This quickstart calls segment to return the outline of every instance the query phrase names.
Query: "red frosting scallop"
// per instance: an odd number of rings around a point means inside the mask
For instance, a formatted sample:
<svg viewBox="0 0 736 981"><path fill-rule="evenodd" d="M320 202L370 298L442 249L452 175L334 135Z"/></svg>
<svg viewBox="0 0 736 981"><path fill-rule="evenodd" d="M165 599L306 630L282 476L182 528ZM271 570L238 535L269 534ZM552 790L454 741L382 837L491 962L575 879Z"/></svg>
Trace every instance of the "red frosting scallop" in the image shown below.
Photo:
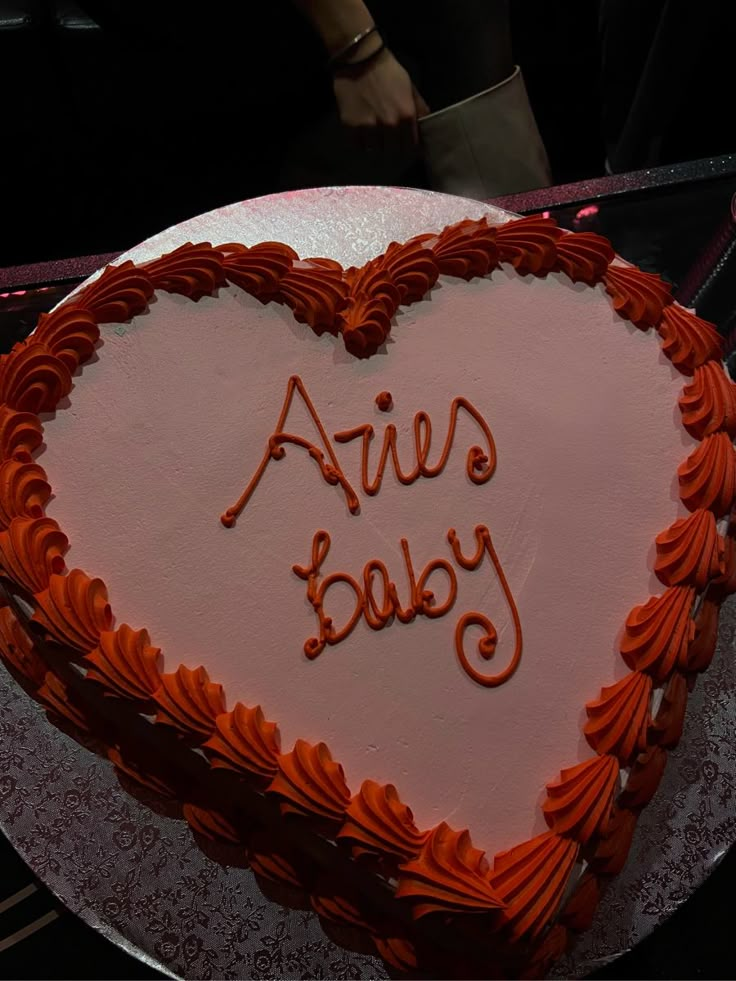
<svg viewBox="0 0 736 981"><path fill-rule="evenodd" d="M72 727L85 735L91 731L90 724L82 708L74 698L67 687L51 670L46 673L44 684L39 688L37 696L45 708L51 720L57 723L61 722Z"/></svg>
<svg viewBox="0 0 736 981"><path fill-rule="evenodd" d="M687 661L687 670L693 672L701 672L707 669L711 662L715 652L718 636L718 622L720 603L706 596L702 601L695 618L695 635L688 650Z"/></svg>
<svg viewBox="0 0 736 981"><path fill-rule="evenodd" d="M393 317L401 302L401 295L397 286L387 271L375 264L376 259L361 267L352 267L345 271L344 277L349 289L349 303L355 297L362 295L368 296L380 302L389 318Z"/></svg>
<svg viewBox="0 0 736 981"><path fill-rule="evenodd" d="M569 836L583 844L605 825L608 818L618 780L619 768L617 759L610 755L601 755L562 771L559 779L547 785L547 798L542 808L547 825L557 834Z"/></svg>
<svg viewBox="0 0 736 981"><path fill-rule="evenodd" d="M131 782L135 787L135 792L139 794L143 792L152 793L156 796L168 802L175 802L177 798L176 790L161 777L153 775L150 771L143 769L141 765L133 763L123 757L119 747L111 745L106 752L115 769L117 777L127 790Z"/></svg>
<svg viewBox="0 0 736 981"><path fill-rule="evenodd" d="M235 242L217 246L217 251L223 255L223 266L226 278L232 284L261 300L271 299L277 292L280 282L298 258L297 253L287 245L275 242L266 242L250 247Z"/></svg>
<svg viewBox="0 0 736 981"><path fill-rule="evenodd" d="M531 216L502 224L496 228L496 241L501 262L510 262L521 276L527 274L543 275L555 268L557 263L557 242L564 234L553 219L540 216Z"/></svg>
<svg viewBox="0 0 736 981"><path fill-rule="evenodd" d="M163 257L144 264L140 268L146 272L155 288L172 293L181 294L195 301L206 295L210 295L226 281L222 253L207 243L196 244L186 243Z"/></svg>
<svg viewBox="0 0 736 981"><path fill-rule="evenodd" d="M395 787L391 784L381 785L371 780L366 780L351 801L345 816L345 822L337 837L352 842L354 856L366 853L387 854L406 862L418 854L429 836L429 832L420 832L415 823L411 809L401 802Z"/></svg>
<svg viewBox="0 0 736 981"><path fill-rule="evenodd" d="M414 237L411 241L416 242L432 250L434 254L440 274L461 278L467 281L475 277L483 277L497 266L499 257L496 242L496 229L484 219L465 219L457 223L448 226L438 235L430 233Z"/></svg>
<svg viewBox="0 0 736 981"><path fill-rule="evenodd" d="M0 466L0 528L7 528L15 517L40 518L43 514L45 505L51 497L51 490L45 471L37 463L25 462L14 459L7 459Z"/></svg>
<svg viewBox="0 0 736 981"><path fill-rule="evenodd" d="M566 903L560 917L560 923L567 928L577 932L583 932L590 928L595 913L601 897L601 885L597 875L588 870L581 877L572 894Z"/></svg>
<svg viewBox="0 0 736 981"><path fill-rule="evenodd" d="M524 935L536 936L550 920L557 908L578 855L579 845L575 840L550 832L546 832L534 838L495 856L490 881L507 906L502 922L508 927L514 940Z"/></svg>
<svg viewBox="0 0 736 981"><path fill-rule="evenodd" d="M41 314L33 335L34 340L45 345L48 351L64 363L71 374L75 373L79 366L91 358L100 335L98 323L90 311L74 306L62 306L49 314Z"/></svg>
<svg viewBox="0 0 736 981"><path fill-rule="evenodd" d="M607 827L603 829L596 842L595 850L590 859L590 866L592 870L601 875L610 876L616 875L623 869L629 853L638 817L637 811L614 806Z"/></svg>
<svg viewBox="0 0 736 981"><path fill-rule="evenodd" d="M588 720L583 729L588 742L597 753L615 755L624 766L634 753L641 752L646 746L647 730L652 683L647 675L637 672L632 672L613 685L602 689L600 699L586 704Z"/></svg>
<svg viewBox="0 0 736 981"><path fill-rule="evenodd" d="M712 510L716 517L721 517L730 511L736 497L736 454L729 435L725 432L717 432L705 438L678 468L681 500L690 511L700 508Z"/></svg>
<svg viewBox="0 0 736 981"><path fill-rule="evenodd" d="M326 874L318 879L314 886L310 891L310 900L313 911L323 920L344 927L354 928L371 934L375 934L375 926L366 919L360 907L358 897L352 898L345 894L346 886L344 879Z"/></svg>
<svg viewBox="0 0 736 981"><path fill-rule="evenodd" d="M98 323L124 322L142 313L146 308L149 300L153 294L154 288L149 276L131 261L127 260L118 266L108 266L98 278L75 295L72 301L73 305L90 311Z"/></svg>
<svg viewBox="0 0 736 981"><path fill-rule="evenodd" d="M688 695L687 683L685 677L678 672L674 672L664 690L661 703L652 727L654 738L657 743L666 749L670 749L676 746L681 737L683 728Z"/></svg>
<svg viewBox="0 0 736 981"><path fill-rule="evenodd" d="M73 569L66 575L50 575L48 588L35 595L36 610L31 619L38 623L50 637L61 645L86 654L96 647L103 632L112 629L112 615L105 585L99 578L91 578L79 569Z"/></svg>
<svg viewBox="0 0 736 981"><path fill-rule="evenodd" d="M701 440L712 433L722 430L728 433L730 437L736 436L736 386L730 381L720 361L708 361L695 369L692 383L685 387L678 403L682 416L683 425L694 438Z"/></svg>
<svg viewBox="0 0 736 981"><path fill-rule="evenodd" d="M300 323L306 323L317 332L330 331L336 327L338 314L347 304L347 286L343 279L341 267L322 265L324 260L315 259L304 262L295 262L279 284L278 297L289 306L295 319Z"/></svg>
<svg viewBox="0 0 736 981"><path fill-rule="evenodd" d="M249 708L238 702L232 711L218 716L215 731L210 738L202 747L213 767L226 768L263 779L272 780L278 769L278 758L280 751L280 735L276 724L266 721L260 706Z"/></svg>
<svg viewBox="0 0 736 981"><path fill-rule="evenodd" d="M352 297L349 306L339 315L338 328L342 336L346 349L355 356L360 358L372 356L388 337L391 327L391 318L382 300L362 292Z"/></svg>
<svg viewBox="0 0 736 981"><path fill-rule="evenodd" d="M431 833L418 857L400 867L396 897L412 900L412 915L417 919L434 912L449 914L486 913L504 908L505 904L488 879L488 865L482 851L473 847L467 830L455 831L442 821Z"/></svg>
<svg viewBox="0 0 736 981"><path fill-rule="evenodd" d="M633 810L640 810L649 803L657 789L664 771L667 755L664 749L656 745L650 747L638 757L630 770L623 789L618 800L619 806Z"/></svg>
<svg viewBox="0 0 736 981"><path fill-rule="evenodd" d="M574 282L583 282L591 286L601 281L615 253L611 244L606 238L591 232L565 233L556 242L557 257L554 269L563 273Z"/></svg>
<svg viewBox="0 0 736 981"><path fill-rule="evenodd" d="M168 725L187 735L202 739L208 738L214 730L216 717L225 712L225 698L221 684L210 682L208 674L204 667L189 669L182 665L172 674L162 674L160 687L153 694L158 710L155 722Z"/></svg>
<svg viewBox="0 0 736 981"><path fill-rule="evenodd" d="M291 753L278 757L279 768L268 789L282 798L280 805L282 813L292 813L314 817L331 822L342 821L350 801L350 793L345 780L342 767L333 760L325 743L311 745L303 740L297 740Z"/></svg>
<svg viewBox="0 0 736 981"><path fill-rule="evenodd" d="M54 520L46 517L15 517L6 530L0 533L0 567L5 575L31 593L38 593L48 586L51 575L62 573L65 567L64 555L68 549L68 540Z"/></svg>
<svg viewBox="0 0 736 981"><path fill-rule="evenodd" d="M566 951L569 945L569 932L564 926L557 924L549 929L533 951L526 962L523 971L518 975L522 979L537 979L546 977L552 964L560 958Z"/></svg>
<svg viewBox="0 0 736 981"><path fill-rule="evenodd" d="M372 939L379 957L387 964L402 973L408 973L416 969L417 965L416 948L406 937L396 936L396 927L393 923L391 931L383 930Z"/></svg>
<svg viewBox="0 0 736 981"><path fill-rule="evenodd" d="M435 283L439 274L438 264L433 252L415 239L402 244L391 243L385 253L366 264L371 273L380 272L389 278L398 291L401 305L409 305L422 299Z"/></svg>
<svg viewBox="0 0 736 981"><path fill-rule="evenodd" d="M200 807L190 803L185 803L182 808L183 815L193 832L210 840L235 845L242 844L242 837L233 823L223 814L219 811Z"/></svg>
<svg viewBox="0 0 736 981"><path fill-rule="evenodd" d="M22 626L10 606L0 607L0 653L5 661L13 667L18 673L29 681L35 688L43 684L46 672L46 666L35 650L33 640Z"/></svg>
<svg viewBox="0 0 736 981"><path fill-rule="evenodd" d="M103 685L108 692L124 698L148 703L161 684L161 671L162 661L160 649L151 645L149 634L145 629L135 630L125 623L116 630L103 632L100 636L98 645L85 657L88 667L86 677Z"/></svg>
<svg viewBox="0 0 736 981"><path fill-rule="evenodd" d="M22 462L31 462L31 454L40 446L43 440L43 429L40 421L35 413L27 412L18 412L3 404L0 408L0 460L5 461L12 459Z"/></svg>
<svg viewBox="0 0 736 981"><path fill-rule="evenodd" d="M712 359L720 359L722 352L723 342L714 325L700 318L677 304L673 303L665 307L658 325L658 331L662 339L662 349L665 354L681 372L691 374L697 366Z"/></svg>
<svg viewBox="0 0 736 981"><path fill-rule="evenodd" d="M621 641L620 649L625 662L632 670L649 672L656 681L665 681L673 669L678 665L682 668L686 667L688 647L694 636L695 625L691 616L696 590L687 586L670 587L660 596L651 598L644 604L633 609L626 620L624 635Z"/></svg>
<svg viewBox="0 0 736 981"><path fill-rule="evenodd" d="M699 591L703 591L710 580L725 572L724 554L725 546L724 540L718 533L715 519L711 511L697 510L686 518L679 519L655 538L657 555L654 566L654 570L661 582L666 586L685 585L693 586Z"/></svg>
<svg viewBox="0 0 736 981"><path fill-rule="evenodd" d="M618 314L644 330L657 326L665 307L673 302L671 294L671 287L656 274L645 272L634 266L610 265L603 278L606 290L613 299L613 306Z"/></svg>
<svg viewBox="0 0 736 981"><path fill-rule="evenodd" d="M7 356L0 360L0 402L4 402L11 409L38 414L53 411L61 400L68 395L72 387L72 377L66 363L48 351L45 345L32 338L16 345Z"/></svg>

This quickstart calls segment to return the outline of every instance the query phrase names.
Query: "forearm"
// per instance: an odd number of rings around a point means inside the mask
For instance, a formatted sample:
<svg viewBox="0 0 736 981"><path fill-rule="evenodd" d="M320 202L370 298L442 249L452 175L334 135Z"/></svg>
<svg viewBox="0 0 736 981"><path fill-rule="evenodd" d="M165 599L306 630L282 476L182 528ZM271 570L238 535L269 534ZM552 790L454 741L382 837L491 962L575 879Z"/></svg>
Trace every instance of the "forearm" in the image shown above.
<svg viewBox="0 0 736 981"><path fill-rule="evenodd" d="M374 19L363 0L292 0L295 5L311 23L322 40L328 53L333 54L339 51L359 34L374 24Z"/></svg>

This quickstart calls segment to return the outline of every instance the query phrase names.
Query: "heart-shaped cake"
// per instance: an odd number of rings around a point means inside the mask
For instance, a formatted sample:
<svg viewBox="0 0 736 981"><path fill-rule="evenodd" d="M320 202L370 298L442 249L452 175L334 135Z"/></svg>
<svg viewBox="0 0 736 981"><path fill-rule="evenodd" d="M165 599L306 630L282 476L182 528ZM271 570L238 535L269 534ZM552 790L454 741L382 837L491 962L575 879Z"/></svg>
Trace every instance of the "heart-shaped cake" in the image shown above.
<svg viewBox="0 0 736 981"><path fill-rule="evenodd" d="M154 742L178 743L232 778L232 797L185 810L197 834L236 842L241 785L378 879L408 920L481 925L537 972L590 920L602 880L621 869L639 812L655 791L667 749L679 738L689 681L712 657L719 604L731 587L734 553L727 526L736 490L736 396L721 364L716 329L674 303L668 283L619 259L598 234L564 232L546 217L500 222L475 217L395 243L363 265L348 266L331 257L302 258L284 242L185 244L153 260L109 267L50 314L0 364L0 563L4 577L29 614L35 648L10 607L0 610L1 650L57 714L87 728L78 693L87 689L143 718ZM408 926L399 940L374 927L373 946L398 970L416 965L415 943ZM320 915L351 921L344 908L321 897ZM108 749L117 766L134 773L115 737Z"/></svg>

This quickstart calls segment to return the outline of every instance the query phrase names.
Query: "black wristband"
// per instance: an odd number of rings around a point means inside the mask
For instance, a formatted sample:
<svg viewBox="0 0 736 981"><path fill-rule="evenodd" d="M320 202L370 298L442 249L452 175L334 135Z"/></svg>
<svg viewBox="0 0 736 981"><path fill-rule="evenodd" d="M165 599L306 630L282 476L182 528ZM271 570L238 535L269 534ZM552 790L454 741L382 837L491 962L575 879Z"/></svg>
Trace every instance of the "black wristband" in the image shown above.
<svg viewBox="0 0 736 981"><path fill-rule="evenodd" d="M375 49L372 53L359 60L348 62L337 62L332 64L331 68L333 76L354 78L360 76L386 49L386 44L382 41L379 47Z"/></svg>

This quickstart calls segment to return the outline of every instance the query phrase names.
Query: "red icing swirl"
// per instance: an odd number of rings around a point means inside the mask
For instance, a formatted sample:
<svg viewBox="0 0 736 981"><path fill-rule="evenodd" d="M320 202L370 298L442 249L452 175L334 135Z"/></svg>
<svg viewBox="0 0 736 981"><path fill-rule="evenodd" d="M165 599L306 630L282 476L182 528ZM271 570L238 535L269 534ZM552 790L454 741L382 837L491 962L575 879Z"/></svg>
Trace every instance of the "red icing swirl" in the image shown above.
<svg viewBox="0 0 736 981"><path fill-rule="evenodd" d="M592 924L594 916L601 897L601 886L598 876L588 869L581 877L572 894L566 903L560 917L560 923L569 929L578 932L583 932L589 929Z"/></svg>
<svg viewBox="0 0 736 981"><path fill-rule="evenodd" d="M123 757L119 747L112 746L107 749L107 754L116 771L116 775L124 788L135 795L152 794L161 799L168 802L174 802L177 798L176 792L172 786L159 776L152 773L139 764L134 764ZM130 788L132 783L134 789Z"/></svg>
<svg viewBox="0 0 736 981"><path fill-rule="evenodd" d="M376 264L377 260L373 260L362 267L352 267L345 271L344 278L348 286L350 298L363 294L380 302L389 318L393 317L401 302L401 296L399 290L386 270Z"/></svg>
<svg viewBox="0 0 736 981"><path fill-rule="evenodd" d="M684 388L683 393L678 402L684 426L693 437L699 440L715 432L722 430L728 433L732 439L736 434L736 386L728 377L720 361L708 361L695 369L692 383Z"/></svg>
<svg viewBox="0 0 736 981"><path fill-rule="evenodd" d="M559 923L549 929L525 961L523 970L518 977L522 979L537 979L546 977L552 964L558 960L566 951L569 945L569 931Z"/></svg>
<svg viewBox="0 0 736 981"><path fill-rule="evenodd" d="M422 299L434 285L439 275L438 265L433 252L416 240L410 240L402 244L392 242L384 254L371 261L368 265L371 274L381 273L386 276L398 291L401 305L409 305Z"/></svg>
<svg viewBox="0 0 736 981"><path fill-rule="evenodd" d="M254 833L251 837L248 855L251 867L257 878L278 884L296 888L302 891L306 873L304 855L295 848L281 840L277 840L267 831Z"/></svg>
<svg viewBox="0 0 736 981"><path fill-rule="evenodd" d="M49 352L65 364L70 374L74 374L78 367L93 356L95 345L99 338L99 329L93 315L88 311L72 305L63 305L50 314L41 314L32 338L43 344Z"/></svg>
<svg viewBox="0 0 736 981"><path fill-rule="evenodd" d="M665 306L672 303L671 287L656 274L645 272L634 266L610 265L603 278L606 290L612 298L614 308L621 317L629 320L641 329L645 330L658 325Z"/></svg>
<svg viewBox="0 0 736 981"><path fill-rule="evenodd" d="M597 874L609 876L617 875L623 868L629 853L638 816L636 811L625 808L614 806L607 827L603 829L596 842L594 854L590 857L590 866Z"/></svg>
<svg viewBox="0 0 736 981"><path fill-rule="evenodd" d="M282 797L280 804L282 813L293 813L331 822L342 822L350 800L350 793L345 780L342 767L333 760L325 743L311 745L303 740L297 740L292 751L278 758L279 768L267 790Z"/></svg>
<svg viewBox="0 0 736 981"><path fill-rule="evenodd" d="M61 400L68 395L72 387L72 378L68 367L61 359L50 353L44 344L36 341L32 338L15 346L8 356L0 360L0 400L12 409L37 414L53 411Z"/></svg>
<svg viewBox="0 0 736 981"><path fill-rule="evenodd" d="M348 290L343 278L341 268L324 265L324 260L314 259L303 262L295 262L279 284L279 298L289 306L295 318L298 322L307 324L318 333L334 329L337 324L337 315L346 306Z"/></svg>
<svg viewBox="0 0 736 981"><path fill-rule="evenodd" d="M417 957L414 945L405 937L395 935L396 926L392 924L392 930L388 934L386 929L382 929L381 933L372 938L379 957L387 964L402 973L409 973L417 968Z"/></svg>
<svg viewBox="0 0 736 981"><path fill-rule="evenodd" d="M724 540L718 533L715 519L711 511L697 510L687 517L679 519L655 538L657 555L653 570L665 586L685 585L693 586L699 591L703 591L709 581L725 571L724 554Z"/></svg>
<svg viewBox="0 0 736 981"><path fill-rule="evenodd" d="M650 747L637 758L629 773L624 787L619 796L618 802L619 806L638 811L648 804L656 791L662 777L666 763L666 750L656 745Z"/></svg>
<svg viewBox="0 0 736 981"><path fill-rule="evenodd" d="M680 371L691 374L696 367L712 359L719 359L722 353L723 342L714 325L700 318L677 304L673 303L665 307L658 325L658 331L662 339L662 348L664 353Z"/></svg>
<svg viewBox="0 0 736 981"><path fill-rule="evenodd" d="M152 694L158 708L155 722L171 726L187 736L192 736L200 740L208 738L214 732L216 717L225 712L225 698L221 684L210 682L208 674L204 667L189 669L181 664L175 673L161 675L161 686Z"/></svg>
<svg viewBox="0 0 736 981"><path fill-rule="evenodd" d="M615 253L611 244L606 238L591 232L566 233L556 241L556 261L554 269L563 273L574 282L583 282L592 286L602 280Z"/></svg>
<svg viewBox="0 0 736 981"><path fill-rule="evenodd" d="M687 683L683 674L674 671L664 690L661 703L652 727L654 741L666 749L670 749L676 746L680 739L682 734L688 695Z"/></svg>
<svg viewBox="0 0 736 981"><path fill-rule="evenodd" d="M431 249L434 254L440 274L461 278L468 281L475 277L483 277L498 265L498 249L496 243L496 229L484 219L464 219L443 229L438 236L430 233L414 237L412 241Z"/></svg>
<svg viewBox="0 0 736 981"><path fill-rule="evenodd" d="M560 779L547 785L547 798L542 808L547 825L557 834L569 836L584 845L607 821L618 781L619 767L617 759L610 755L601 755L561 771Z"/></svg>
<svg viewBox="0 0 736 981"><path fill-rule="evenodd" d="M676 666L686 667L688 647L694 635L695 625L691 615L696 590L688 586L669 587L659 597L651 597L645 604L635 607L627 618L620 649L625 662L632 670L649 672L656 681L665 681Z"/></svg>
<svg viewBox="0 0 736 981"><path fill-rule="evenodd" d="M145 702L149 702L161 683L161 652L159 648L152 647L147 629L135 630L126 624L121 624L117 630L103 632L100 636L98 645L85 657L88 667L86 677L102 685L108 692L123 698Z"/></svg>
<svg viewBox="0 0 736 981"><path fill-rule="evenodd" d="M46 674L46 666L36 652L33 641L9 606L0 608L0 653L5 661L18 673L26 679L35 687L42 685Z"/></svg>
<svg viewBox="0 0 736 981"><path fill-rule="evenodd" d="M48 586L51 575L63 573L65 565L63 556L68 549L68 540L54 520L47 517L14 517L6 530L0 533L0 566L5 575L31 593L39 592Z"/></svg>
<svg viewBox="0 0 736 981"><path fill-rule="evenodd" d="M71 727L80 732L86 734L90 732L90 725L84 711L67 687L52 671L47 671L43 685L39 688L37 697L44 706L51 721L58 726L62 722L61 728Z"/></svg>
<svg viewBox="0 0 736 981"><path fill-rule="evenodd" d="M374 354L387 338L391 328L391 317L381 299L362 292L351 297L349 305L339 316L338 328L342 336L346 349L357 357L368 357Z"/></svg>
<svg viewBox="0 0 736 981"><path fill-rule="evenodd" d="M155 289L183 295L195 301L206 295L210 295L225 282L225 272L223 262L223 254L208 243L195 244L187 243L160 258L144 264L140 268L146 272Z"/></svg>
<svg viewBox="0 0 736 981"><path fill-rule="evenodd" d="M73 297L72 303L89 311L98 323L124 322L142 313L146 308L149 300L153 294L154 288L149 276L128 259L119 266L108 266L99 277Z"/></svg>
<svg viewBox="0 0 736 981"><path fill-rule="evenodd" d="M718 432L706 437L678 468L678 475L681 499L687 508L692 511L700 508L713 511L716 517L721 517L730 511L736 497L736 455L729 435L725 432Z"/></svg>
<svg viewBox="0 0 736 981"><path fill-rule="evenodd" d="M715 652L718 634L719 603L705 596L695 617L695 635L689 647L687 661L687 670L693 672L701 672L707 669L711 662Z"/></svg>
<svg viewBox="0 0 736 981"><path fill-rule="evenodd" d="M4 461L14 459L23 462L30 462L32 453L41 445L43 439L43 430L39 418L32 412L18 412L5 405L0 405L0 460Z"/></svg>
<svg viewBox="0 0 736 981"><path fill-rule="evenodd" d="M43 515L45 505L51 496L51 488L47 481L45 472L37 463L23 462L13 459L7 459L0 466L0 528L7 528L13 519L20 516L37 518Z"/></svg>
<svg viewBox="0 0 736 981"><path fill-rule="evenodd" d="M553 219L536 215L508 222L496 228L496 239L500 261L511 263L520 275L532 274L543 275L554 269L557 263L557 242L564 234Z"/></svg>
<svg viewBox="0 0 736 981"><path fill-rule="evenodd" d="M412 810L400 801L396 788L391 784L383 785L371 780L366 780L351 801L345 816L345 822L337 837L352 842L354 856L366 853L388 854L405 862L419 853L427 839L429 832L420 832L414 822Z"/></svg>
<svg viewBox="0 0 736 981"><path fill-rule="evenodd" d="M578 855L579 845L575 840L550 832L546 832L495 856L490 881L507 906L504 915L504 923L509 929L513 940L527 934L535 937L549 921L556 910Z"/></svg>
<svg viewBox="0 0 736 981"><path fill-rule="evenodd" d="M310 900L312 908L321 920L344 927L354 928L371 934L375 934L375 926L368 921L361 910L357 895L355 900L346 894L346 883L337 877L328 874L321 877L310 892Z"/></svg>
<svg viewBox="0 0 736 981"><path fill-rule="evenodd" d="M185 819L194 833L216 842L223 842L227 844L238 845L242 843L242 837L233 823L222 812L207 808L203 808L190 803L183 803L182 812Z"/></svg>
<svg viewBox="0 0 736 981"><path fill-rule="evenodd" d="M274 296L277 292L281 281L291 268L294 261L299 258L296 252L288 246L278 242L265 242L249 247L236 243L228 243L217 247L217 251L223 255L223 266L226 278L229 282L259 299L265 300Z"/></svg>
<svg viewBox="0 0 736 981"><path fill-rule="evenodd" d="M615 755L624 766L634 754L646 749L647 731L652 683L648 675L638 672L631 672L612 686L604 687L598 700L587 703L586 710L588 717L584 730L587 741L597 753Z"/></svg>
<svg viewBox="0 0 736 981"><path fill-rule="evenodd" d="M263 779L271 780L277 772L280 749L280 736L276 724L266 721L260 705L250 709L238 702L231 712L221 714L217 717L215 731L208 741L202 746L213 767L230 769Z"/></svg>
<svg viewBox="0 0 736 981"><path fill-rule="evenodd" d="M105 585L100 579L89 577L79 569L73 569L66 575L51 575L47 589L35 595L36 610L32 617L52 639L64 646L83 653L88 653L98 644L101 633L112 628L112 615Z"/></svg>
<svg viewBox="0 0 736 981"><path fill-rule="evenodd" d="M734 540L734 529L732 524L725 537L722 569L718 575L712 580L708 594L713 600L721 601L736 591L736 540Z"/></svg>
<svg viewBox="0 0 736 981"><path fill-rule="evenodd" d="M396 897L412 900L412 915L417 919L434 912L449 914L478 914L502 909L506 905L488 879L488 864L482 851L473 847L468 830L456 831L443 822L431 831L418 857L400 867Z"/></svg>

